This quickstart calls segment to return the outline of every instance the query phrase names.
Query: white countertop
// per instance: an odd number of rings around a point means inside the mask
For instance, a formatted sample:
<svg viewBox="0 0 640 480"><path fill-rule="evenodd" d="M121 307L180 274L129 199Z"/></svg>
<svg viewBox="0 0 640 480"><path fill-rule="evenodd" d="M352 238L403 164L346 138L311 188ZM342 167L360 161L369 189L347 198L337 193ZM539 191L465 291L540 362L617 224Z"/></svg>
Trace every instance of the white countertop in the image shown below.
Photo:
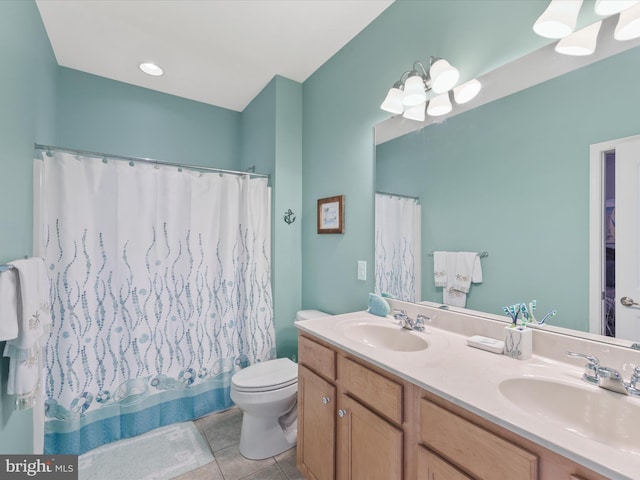
<svg viewBox="0 0 640 480"><path fill-rule="evenodd" d="M622 408L640 408L640 398L628 397L600 389L581 381L583 369L573 364L560 362L536 355L528 360L518 360L467 346L467 337L428 325L423 333L413 332L424 337L431 345L425 350L414 352L400 352L372 347L351 339L342 334L341 326L359 321L389 325L395 322L391 317L378 317L365 312L351 313L296 322L297 328L352 354L505 428L612 479L640 479L640 451L627 451L583 436L558 422L528 412L510 401L499 392L499 384L506 379L528 377L557 381L585 389L595 389L605 395L612 395ZM617 411L603 412L614 420ZM640 425L634 425L635 431L640 437Z"/></svg>

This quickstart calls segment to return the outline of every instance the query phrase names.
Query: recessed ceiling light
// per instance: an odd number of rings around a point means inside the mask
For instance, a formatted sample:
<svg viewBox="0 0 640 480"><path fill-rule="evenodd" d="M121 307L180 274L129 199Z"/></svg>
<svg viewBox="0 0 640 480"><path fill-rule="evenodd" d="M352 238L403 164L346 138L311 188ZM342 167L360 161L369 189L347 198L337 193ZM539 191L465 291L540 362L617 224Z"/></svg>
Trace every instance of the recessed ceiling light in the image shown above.
<svg viewBox="0 0 640 480"><path fill-rule="evenodd" d="M157 65L153 63L140 63L139 68L145 73L152 76L159 76L163 74L163 69Z"/></svg>

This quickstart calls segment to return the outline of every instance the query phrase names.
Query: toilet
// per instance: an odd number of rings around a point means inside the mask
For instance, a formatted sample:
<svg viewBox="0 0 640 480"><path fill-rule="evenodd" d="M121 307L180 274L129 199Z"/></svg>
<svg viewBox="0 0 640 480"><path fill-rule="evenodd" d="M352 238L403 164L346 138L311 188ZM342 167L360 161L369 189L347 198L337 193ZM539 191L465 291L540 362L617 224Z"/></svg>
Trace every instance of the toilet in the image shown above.
<svg viewBox="0 0 640 480"><path fill-rule="evenodd" d="M297 426L298 365L286 357L253 364L232 376L230 397L243 413L239 450L244 457L255 460L271 457L296 446ZM329 314L315 310L303 310L296 313L296 321L321 317Z"/></svg>

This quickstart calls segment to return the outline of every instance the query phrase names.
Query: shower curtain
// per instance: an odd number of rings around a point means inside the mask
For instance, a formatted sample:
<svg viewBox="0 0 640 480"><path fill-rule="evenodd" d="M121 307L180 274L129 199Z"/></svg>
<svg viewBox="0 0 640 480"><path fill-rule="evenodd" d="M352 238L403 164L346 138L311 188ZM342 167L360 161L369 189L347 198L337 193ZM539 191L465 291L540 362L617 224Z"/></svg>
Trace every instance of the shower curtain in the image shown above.
<svg viewBox="0 0 640 480"><path fill-rule="evenodd" d="M114 440L134 436L163 425L194 419L210 412L230 407L230 377L235 371L256 362L275 358L275 339L270 278L270 189L265 178L202 172L174 167L79 156L63 152L42 152L34 162L37 184L35 234L50 275L53 329L45 351L45 453L79 454Z"/></svg>
<svg viewBox="0 0 640 480"><path fill-rule="evenodd" d="M418 199L375 193L375 291L379 294L384 292L406 301L419 301L421 289L421 208Z"/></svg>

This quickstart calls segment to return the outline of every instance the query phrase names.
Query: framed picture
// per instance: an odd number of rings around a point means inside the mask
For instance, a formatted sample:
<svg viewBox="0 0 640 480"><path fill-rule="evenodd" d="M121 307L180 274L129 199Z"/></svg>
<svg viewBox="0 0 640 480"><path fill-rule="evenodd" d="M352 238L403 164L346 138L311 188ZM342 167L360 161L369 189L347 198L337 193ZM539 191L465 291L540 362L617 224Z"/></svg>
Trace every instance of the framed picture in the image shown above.
<svg viewBox="0 0 640 480"><path fill-rule="evenodd" d="M344 231L344 196L337 196L320 199L317 202L317 234L328 234L337 233L342 234Z"/></svg>

